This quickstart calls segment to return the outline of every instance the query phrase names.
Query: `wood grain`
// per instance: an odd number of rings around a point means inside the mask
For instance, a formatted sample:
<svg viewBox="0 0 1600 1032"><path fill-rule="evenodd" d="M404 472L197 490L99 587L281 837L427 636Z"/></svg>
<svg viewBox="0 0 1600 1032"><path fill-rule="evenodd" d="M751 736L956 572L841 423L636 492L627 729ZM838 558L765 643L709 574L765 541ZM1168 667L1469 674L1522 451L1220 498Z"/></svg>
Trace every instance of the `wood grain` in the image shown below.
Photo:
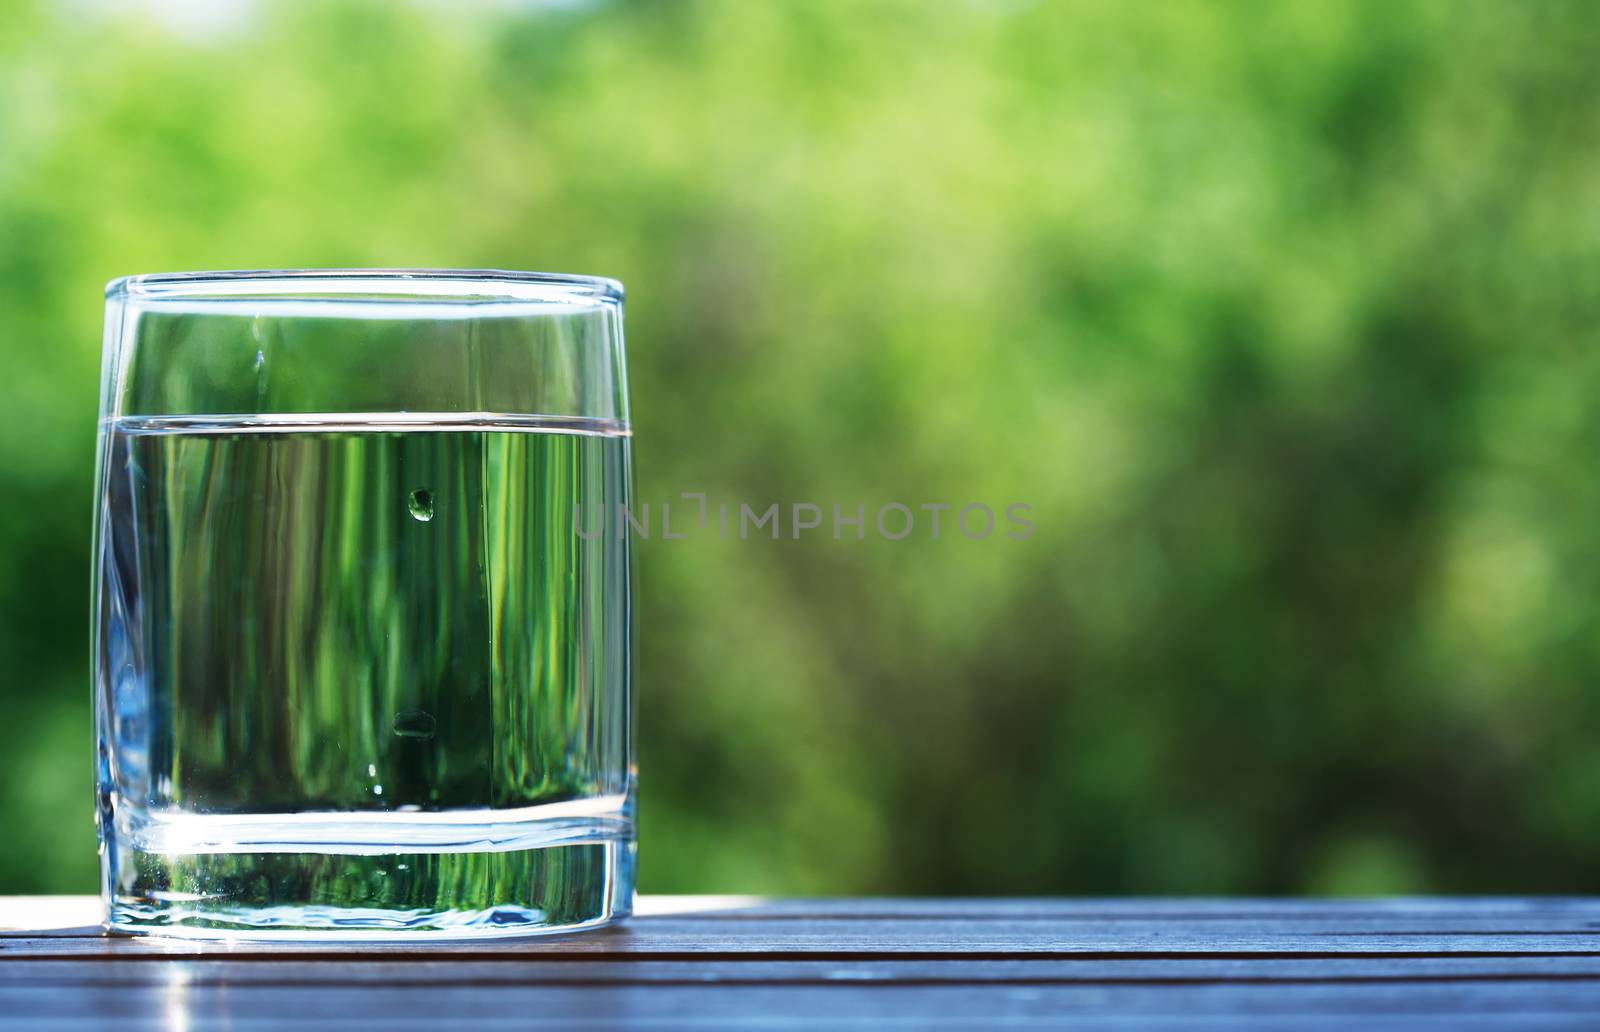
<svg viewBox="0 0 1600 1032"><path fill-rule="evenodd" d="M99 905L90 897L0 899L0 1028L127 1028L434 1027L647 1028L1031 1028L1397 1028L1532 1029L1600 1028L1600 900L1585 898L1418 899L1345 901L1196 899L760 900L743 897L642 898L639 916L618 930L481 944L223 944L104 936L94 925Z"/></svg>

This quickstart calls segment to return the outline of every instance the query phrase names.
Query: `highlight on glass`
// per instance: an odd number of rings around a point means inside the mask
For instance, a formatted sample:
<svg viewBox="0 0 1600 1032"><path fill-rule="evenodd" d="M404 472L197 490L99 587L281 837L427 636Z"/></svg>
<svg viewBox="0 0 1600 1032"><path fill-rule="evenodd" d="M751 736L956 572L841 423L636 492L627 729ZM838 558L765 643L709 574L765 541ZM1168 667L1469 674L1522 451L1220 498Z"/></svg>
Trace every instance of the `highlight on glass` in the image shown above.
<svg viewBox="0 0 1600 1032"><path fill-rule="evenodd" d="M631 909L635 847L630 539L578 536L573 513L629 503L631 464L620 284L600 278L512 272L352 270L167 274L117 279L107 289L94 540L94 681L99 831L106 921L112 930L210 937L478 937L596 927Z"/></svg>

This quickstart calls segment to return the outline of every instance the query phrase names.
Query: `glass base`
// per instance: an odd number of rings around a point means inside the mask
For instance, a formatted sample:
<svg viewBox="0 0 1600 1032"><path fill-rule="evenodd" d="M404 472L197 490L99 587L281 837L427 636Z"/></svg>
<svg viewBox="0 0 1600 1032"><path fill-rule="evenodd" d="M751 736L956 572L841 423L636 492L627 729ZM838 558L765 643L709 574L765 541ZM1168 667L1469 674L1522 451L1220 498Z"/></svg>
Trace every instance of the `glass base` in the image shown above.
<svg viewBox="0 0 1600 1032"><path fill-rule="evenodd" d="M326 844L298 844L309 851L289 851L286 843L265 852L253 841L248 851L160 852L112 845L107 866L107 926L114 932L208 939L355 940L480 939L566 932L599 927L628 916L632 909L635 845L630 832L620 830L617 822L598 822L586 836L568 822L561 843L527 848L472 849L457 845L444 850L400 852L392 846L380 852L349 843L336 852Z"/></svg>

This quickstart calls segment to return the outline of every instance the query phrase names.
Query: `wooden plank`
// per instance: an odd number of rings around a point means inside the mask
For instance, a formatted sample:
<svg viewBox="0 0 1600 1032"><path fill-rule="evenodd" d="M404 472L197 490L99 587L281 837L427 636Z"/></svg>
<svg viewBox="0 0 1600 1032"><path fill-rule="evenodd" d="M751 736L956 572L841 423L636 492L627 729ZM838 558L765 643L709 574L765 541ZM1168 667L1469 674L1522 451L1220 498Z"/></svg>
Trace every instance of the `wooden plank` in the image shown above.
<svg viewBox="0 0 1600 1032"><path fill-rule="evenodd" d="M1506 956L1533 953L1571 956L1600 955L1600 901L1586 899L1525 900L1259 901L1211 900L1133 901L810 900L766 902L744 898L643 898L639 917L621 927L586 934L461 943L390 941L301 943L276 941L222 943L164 938L105 937L92 924L99 906L91 896L54 899L13 899L0 904L0 958L94 956L228 955L327 956L416 954L481 958L578 955L594 957L805 954L845 959L880 955L1060 957L1199 954L1309 956L1406 954ZM1124 902L1128 914L1110 915L1085 909Z"/></svg>
<svg viewBox="0 0 1600 1032"><path fill-rule="evenodd" d="M1364 900L786 900L675 897L641 900L641 916L622 928L592 934L469 944L211 943L105 937L93 925L99 907L93 898L0 900L0 1024L0 1028L365 1028L435 1028L446 1021L480 1027L671 1029L717 1027L854 1029L904 1025L944 1028L1293 1028L1588 1029L1600 1027L1600 900L1581 899Z"/></svg>
<svg viewBox="0 0 1600 1032"><path fill-rule="evenodd" d="M1580 1027L1600 1023L1600 990L1557 983L1531 983L1515 987L1471 985L1325 986L926 986L898 987L638 986L602 988L546 986L496 988L417 986L319 988L288 993L278 986L193 987L177 980L165 988L86 988L67 993L51 988L8 987L0 996L0 1014L10 1027L83 1026L95 1022L126 1028L163 1022L182 1029L224 1024L230 1028L304 1027L308 1023L362 1027L437 1027L443 1019L466 1027L615 1028L699 1028L723 1026L809 1029L888 1025L923 1027L1097 1027L1113 1021L1120 1027L1171 1027L1177 1022L1208 1027L1301 1027L1307 1017L1363 1027Z"/></svg>
<svg viewBox="0 0 1600 1032"><path fill-rule="evenodd" d="M7 987L166 986L180 971L186 986L273 985L282 987L424 985L489 987L549 984L593 986L681 984L799 985L1140 984L1152 985L1448 982L1600 982L1600 959L1532 956L1495 958L1238 958L1195 956L1178 958L1130 958L1079 960L992 960L961 958L910 960L888 957L859 962L787 958L768 960L660 960L644 957L617 960L510 958L489 962L470 959L388 960L354 957L337 961L271 957L263 959L173 958L156 962L101 957L36 958L26 963L0 964L0 991Z"/></svg>
<svg viewBox="0 0 1600 1032"><path fill-rule="evenodd" d="M1266 918L1193 924L1136 920L1025 922L931 920L882 922L778 919L738 924L675 917L639 919L622 928L585 934L474 942L212 942L180 939L107 937L91 934L10 937L0 940L0 960L35 957L114 956L126 958L176 956L347 957L354 953L386 957L510 959L525 957L622 957L650 955L662 958L810 956L816 959L865 959L889 955L929 958L969 956L997 959L1209 955L1247 956L1520 955L1600 956L1600 930L1564 921L1491 923L1434 919L1423 922L1327 922L1310 929L1303 923Z"/></svg>

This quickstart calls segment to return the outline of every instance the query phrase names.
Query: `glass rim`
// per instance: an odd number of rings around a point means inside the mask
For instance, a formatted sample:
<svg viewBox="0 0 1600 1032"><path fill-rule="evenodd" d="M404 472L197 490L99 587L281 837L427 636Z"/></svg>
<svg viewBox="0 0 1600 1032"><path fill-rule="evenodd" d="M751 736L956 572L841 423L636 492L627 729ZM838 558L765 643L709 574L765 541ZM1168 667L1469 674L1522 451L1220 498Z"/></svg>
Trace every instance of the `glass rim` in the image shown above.
<svg viewBox="0 0 1600 1032"><path fill-rule="evenodd" d="M320 298L356 298L379 303L428 303L603 302L623 303L625 293L621 281L601 276L495 269L414 268L332 268L302 269L195 271L127 275L109 281L105 291L107 299L148 301L313 300Z"/></svg>

